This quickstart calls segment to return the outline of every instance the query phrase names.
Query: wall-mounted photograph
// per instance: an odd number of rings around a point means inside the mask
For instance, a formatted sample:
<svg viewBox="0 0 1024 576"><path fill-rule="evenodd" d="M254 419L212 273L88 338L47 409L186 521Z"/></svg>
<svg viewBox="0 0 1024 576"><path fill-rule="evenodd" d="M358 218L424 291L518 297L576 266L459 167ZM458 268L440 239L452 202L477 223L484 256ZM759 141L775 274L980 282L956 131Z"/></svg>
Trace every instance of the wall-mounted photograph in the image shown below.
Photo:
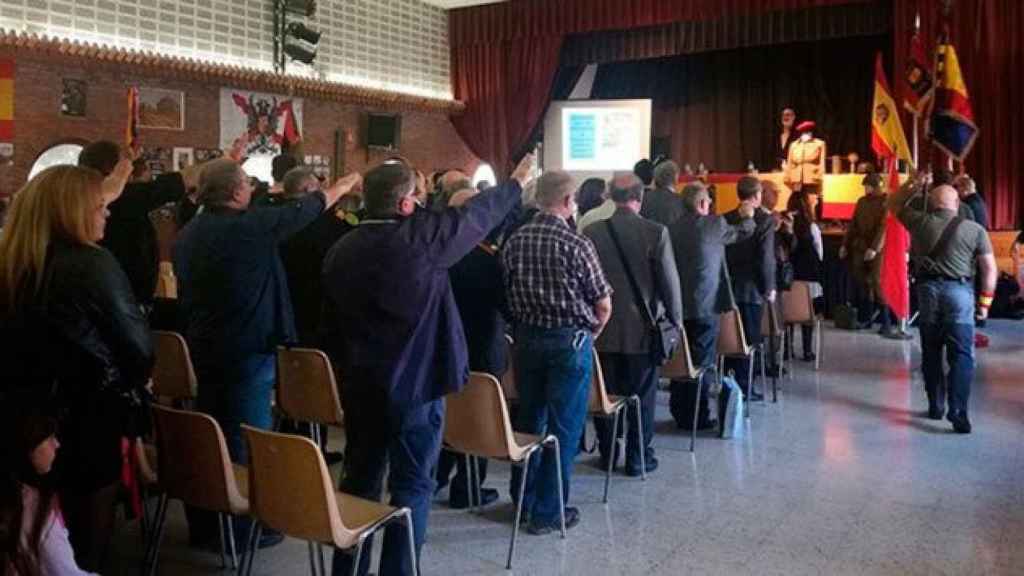
<svg viewBox="0 0 1024 576"><path fill-rule="evenodd" d="M61 99L61 114L66 116L83 117L86 115L87 105L87 85L85 81L74 79L62 79L63 85Z"/></svg>
<svg viewBox="0 0 1024 576"><path fill-rule="evenodd" d="M181 91L139 87L139 127L147 129L184 130L185 124L185 94Z"/></svg>
<svg viewBox="0 0 1024 576"><path fill-rule="evenodd" d="M195 152L193 148L179 147L175 147L173 150L173 171L179 171L195 163Z"/></svg>

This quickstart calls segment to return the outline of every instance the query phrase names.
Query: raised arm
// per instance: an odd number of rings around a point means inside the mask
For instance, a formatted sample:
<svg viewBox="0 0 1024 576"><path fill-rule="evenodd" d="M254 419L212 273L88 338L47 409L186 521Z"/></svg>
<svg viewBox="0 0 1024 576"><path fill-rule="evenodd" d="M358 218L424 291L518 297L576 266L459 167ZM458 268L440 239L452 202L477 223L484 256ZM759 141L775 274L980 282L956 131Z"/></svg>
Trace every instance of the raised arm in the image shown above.
<svg viewBox="0 0 1024 576"><path fill-rule="evenodd" d="M501 223L512 210L521 203L522 189L535 162L533 155L529 153L519 164L509 180L498 186L487 190L475 196L458 208L448 208L440 213L417 211L405 225L409 226L415 242L428 245L427 253L440 267L448 268L454 265Z"/></svg>

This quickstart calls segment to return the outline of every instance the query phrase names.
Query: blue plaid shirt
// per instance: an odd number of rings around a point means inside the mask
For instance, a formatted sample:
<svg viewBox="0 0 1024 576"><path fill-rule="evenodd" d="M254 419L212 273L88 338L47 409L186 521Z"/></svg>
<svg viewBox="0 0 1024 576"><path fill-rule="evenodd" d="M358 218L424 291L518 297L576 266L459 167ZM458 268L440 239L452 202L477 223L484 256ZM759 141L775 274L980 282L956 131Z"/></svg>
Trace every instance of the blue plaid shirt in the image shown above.
<svg viewBox="0 0 1024 576"><path fill-rule="evenodd" d="M570 328L593 329L599 326L593 304L612 294L612 289L605 277L595 248L589 239L579 234L568 225L566 221L554 215L539 213L510 237L501 251L509 309L516 324L547 328Z"/></svg>

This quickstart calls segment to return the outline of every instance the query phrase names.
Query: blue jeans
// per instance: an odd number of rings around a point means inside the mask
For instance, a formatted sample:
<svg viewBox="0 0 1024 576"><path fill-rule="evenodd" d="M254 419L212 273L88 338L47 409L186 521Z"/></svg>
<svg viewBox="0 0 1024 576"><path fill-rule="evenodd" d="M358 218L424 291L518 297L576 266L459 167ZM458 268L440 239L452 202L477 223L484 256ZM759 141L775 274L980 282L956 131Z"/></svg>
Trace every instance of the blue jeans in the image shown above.
<svg viewBox="0 0 1024 576"><path fill-rule="evenodd" d="M944 407L948 388L948 404L950 412L966 413L975 368L974 351L974 319L975 307L973 286L965 282L949 280L924 280L917 283L917 293L920 310L919 324L922 350L922 367L929 404L940 408ZM949 366L948 375L943 372L943 354Z"/></svg>
<svg viewBox="0 0 1024 576"><path fill-rule="evenodd" d="M197 409L214 417L222 429L232 462L248 465L247 446L241 432L241 424L269 430L272 426L271 396L274 388L276 376L276 356L272 354L255 354L235 360L208 364L201 362L196 365L198 385Z"/></svg>
<svg viewBox="0 0 1024 576"><path fill-rule="evenodd" d="M436 485L434 474L441 446L444 412L444 400L438 399L396 414L391 411L387 393L372 384L352 381L343 384L341 398L346 421L346 443L343 475L339 488L343 492L379 502L382 494L384 473L389 463L388 485L391 506L411 508L417 564L425 538L431 502ZM413 573L408 558L408 537L405 526L400 523L392 523L385 530L381 560L380 576L407 575ZM343 576L350 574L354 556L337 550L333 556L332 575ZM372 554L372 539L364 547L358 573L366 574Z"/></svg>
<svg viewBox="0 0 1024 576"><path fill-rule="evenodd" d="M549 329L530 327L519 327L516 331L516 346L514 360L520 404L516 424L516 431L538 435L552 434L558 437L561 462L562 490L567 504L571 474L586 419L593 359L592 348L592 336L589 331L569 328ZM525 488L523 506L534 524L552 523L560 517L556 463L549 450L532 457ZM522 468L514 467L512 471L512 492L517 495L522 476Z"/></svg>

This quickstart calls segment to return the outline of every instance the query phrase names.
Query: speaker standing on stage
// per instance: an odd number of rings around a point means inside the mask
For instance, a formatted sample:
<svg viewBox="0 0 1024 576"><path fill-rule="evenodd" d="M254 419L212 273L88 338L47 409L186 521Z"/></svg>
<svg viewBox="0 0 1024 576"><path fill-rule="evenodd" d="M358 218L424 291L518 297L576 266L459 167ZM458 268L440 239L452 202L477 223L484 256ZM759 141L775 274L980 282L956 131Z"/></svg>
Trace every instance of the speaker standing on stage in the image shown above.
<svg viewBox="0 0 1024 576"><path fill-rule="evenodd" d="M781 126L781 130L773 146L775 152L773 156L774 166L779 167L784 171L788 157L790 146L798 139L798 135L795 129L796 113L792 108L786 108L782 110L780 118Z"/></svg>
<svg viewBox="0 0 1024 576"><path fill-rule="evenodd" d="M794 191L801 191L811 194L820 194L825 172L826 146L825 142L814 137L813 131L816 125L811 121L803 121L796 128L801 137L790 145L784 175L785 183Z"/></svg>

